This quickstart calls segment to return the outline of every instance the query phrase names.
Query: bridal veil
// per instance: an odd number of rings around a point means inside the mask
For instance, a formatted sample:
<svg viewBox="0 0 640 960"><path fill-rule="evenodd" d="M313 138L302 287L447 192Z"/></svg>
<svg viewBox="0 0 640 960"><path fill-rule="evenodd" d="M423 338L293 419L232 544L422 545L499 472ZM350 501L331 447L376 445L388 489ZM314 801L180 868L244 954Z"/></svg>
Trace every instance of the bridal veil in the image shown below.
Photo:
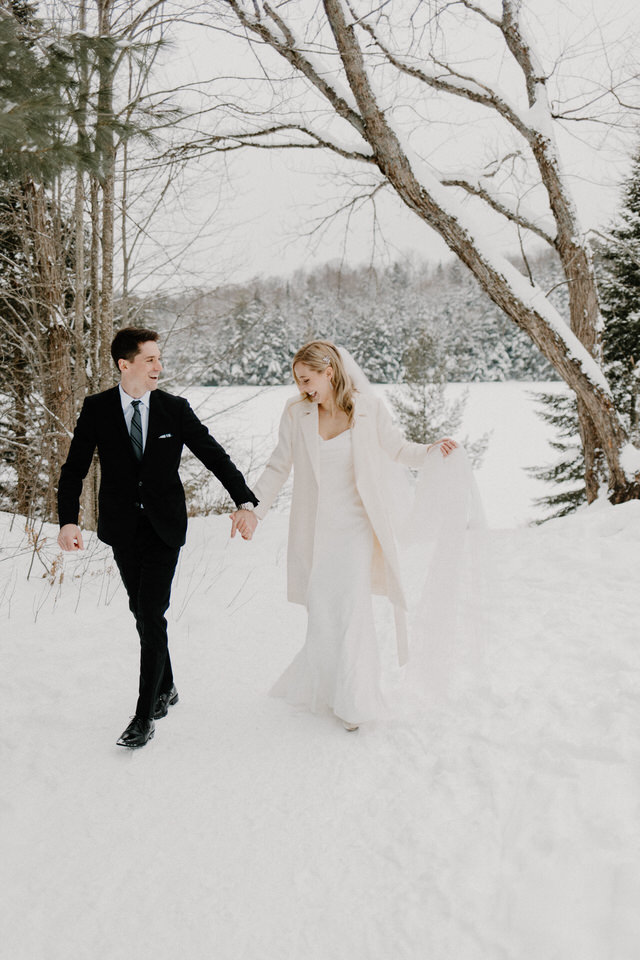
<svg viewBox="0 0 640 960"><path fill-rule="evenodd" d="M380 459L381 481L397 540L408 607L409 633L409 660L403 671L402 700L407 710L433 704L471 673L477 678L482 671L486 627L487 577L486 525L479 493L469 459L461 446L445 458L435 446L427 454L417 475L383 455ZM339 352L347 372L359 394L372 395L374 391L366 376L347 349L340 347Z"/></svg>

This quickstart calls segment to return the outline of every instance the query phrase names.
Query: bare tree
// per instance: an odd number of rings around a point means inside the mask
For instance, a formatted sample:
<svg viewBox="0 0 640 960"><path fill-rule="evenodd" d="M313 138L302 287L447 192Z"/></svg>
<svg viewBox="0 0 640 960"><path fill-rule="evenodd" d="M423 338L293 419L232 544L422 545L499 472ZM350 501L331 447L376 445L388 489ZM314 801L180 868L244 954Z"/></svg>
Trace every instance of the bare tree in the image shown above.
<svg viewBox="0 0 640 960"><path fill-rule="evenodd" d="M597 497L600 473L605 472L612 501L640 497L640 477L626 475L619 456L627 440L601 369L601 319L590 251L561 162L557 133L559 123L587 119L586 106L570 102L561 106L549 95L553 71L544 69L530 33L525 0L434 0L417 3L295 0L274 5L258 0L215 0L216 27L247 38L273 100L269 113L237 102L231 109L232 123L220 123L216 132L183 146L182 155L247 148L329 149L346 161L366 165L413 213L434 229L469 268L490 297L526 333L577 395L589 501ZM460 196L470 196L520 231L544 241L556 250L569 288L570 329L539 287L494 251L483 230L472 221ZM429 110L444 102L448 120L491 117L492 134L499 144L493 164L473 174L439 170L412 147L417 126L429 137ZM522 158L537 207L528 212L521 196L507 197L499 188L512 159ZM598 122L610 123L604 104L607 96L619 106L629 90L621 80L591 98L598 103ZM458 41L462 30L476 32L484 57L464 51ZM423 110L424 122L407 122L407 115ZM290 84L302 80L307 96ZM285 95L278 99L276 88L287 83ZM501 64L502 74L490 71L491 64Z"/></svg>
<svg viewBox="0 0 640 960"><path fill-rule="evenodd" d="M1 391L7 399L4 439L16 480L2 494L24 514L55 515L55 485L87 383L104 389L115 381L109 349L116 321L114 287L118 272L115 233L119 182L125 226L129 173L126 163L117 165L126 145L136 138L147 139L156 126L173 120L166 91L161 94L162 109L158 115L149 82L165 25L162 0L72 0L48 5L49 21L35 20L28 9L17 14L12 3L0 8L1 26L18 53L10 60L13 86L2 91L4 199L0 210L0 354L4 363ZM84 526L95 525L97 480L95 470L84 489ZM120 245L125 257L125 278L129 268L128 246L124 236ZM23 95L34 74L37 80L36 94ZM53 74L49 49L59 51ZM22 150L15 146L14 125L22 140Z"/></svg>

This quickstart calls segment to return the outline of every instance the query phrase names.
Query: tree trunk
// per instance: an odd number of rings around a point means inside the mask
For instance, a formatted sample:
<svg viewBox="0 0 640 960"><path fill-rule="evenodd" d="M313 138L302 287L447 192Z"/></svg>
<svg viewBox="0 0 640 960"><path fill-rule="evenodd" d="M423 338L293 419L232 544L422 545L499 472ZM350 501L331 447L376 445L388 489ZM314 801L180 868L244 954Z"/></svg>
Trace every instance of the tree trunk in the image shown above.
<svg viewBox="0 0 640 960"><path fill-rule="evenodd" d="M571 328L581 342L599 364L602 359L602 348L600 332L601 318L594 273L590 257L585 249L572 239L559 235L556 245L568 284ZM588 502L593 502L598 496L601 480L606 474L606 465L599 437L599 432L587 406L579 395L577 407L585 462L585 485Z"/></svg>
<svg viewBox="0 0 640 960"><path fill-rule="evenodd" d="M557 146L553 137L546 77L520 23L521 3L517 0L502 0L503 14L500 28L509 49L521 68L525 79L529 108L539 110L542 105L548 124L547 132L528 130L526 135L538 167L556 225L555 244L568 285L571 329L592 357L600 364L602 359L601 329L602 324L595 278L590 251L579 225L577 214L563 179L559 165ZM585 464L585 484L588 503L594 501L598 494L601 480L605 475L603 451L598 426L583 398L577 394L577 407ZM612 467L613 474L617 473L615 463Z"/></svg>
<svg viewBox="0 0 640 960"><path fill-rule="evenodd" d="M89 78L86 46L81 41L78 51L78 86L76 120L77 126L77 136L76 140L78 155L75 184L74 207L74 265L75 269L73 325L74 329L74 394L76 410L79 409L86 393L87 381L87 361L85 339L86 288L84 215L85 211L85 191L84 168L90 150L87 129L87 112L89 97ZM80 33L83 37L86 30L86 7L85 0L80 0L78 10L79 18L78 27Z"/></svg>
<svg viewBox="0 0 640 960"><path fill-rule="evenodd" d="M33 511L35 486L37 474L34 468L34 459L33 442L29 428L28 399L32 386L27 361L22 350L17 350L12 365L13 409L12 423L15 445L16 443L15 466L17 484L16 511L25 516L31 516Z"/></svg>
<svg viewBox="0 0 640 960"><path fill-rule="evenodd" d="M99 176L102 198L101 248L102 258L102 280L100 306L99 356L98 361L100 389L105 389L112 385L113 378L110 348L114 330L113 311L114 226L115 188L115 152L113 98L114 43L110 35L111 27L110 21L112 0L98 0L99 18L99 30L102 40L98 68L99 84L96 129L96 149L100 172Z"/></svg>
<svg viewBox="0 0 640 960"><path fill-rule="evenodd" d="M66 458L69 434L75 418L70 357L71 332L64 311L63 279L60 247L51 225L44 189L28 181L24 186L25 200L33 246L33 254L36 271L36 310L40 327L44 336L42 382L42 398L45 410L45 427L43 446L47 452L48 478L45 501L45 513L52 520L56 514L56 488L61 466Z"/></svg>
<svg viewBox="0 0 640 960"><path fill-rule="evenodd" d="M76 176L74 207L74 267L75 271L74 286L73 340L74 350L74 368L73 373L75 409L78 410L86 393L87 380L86 375L85 326L85 310L86 290L85 267L84 208L85 197L83 173L79 170Z"/></svg>
<svg viewBox="0 0 640 960"><path fill-rule="evenodd" d="M557 232L555 245L568 286L571 329L596 362L601 363L602 357L601 333L602 323L594 271L590 252L580 229L576 212L563 184L558 165L556 146L546 137L537 135L530 138L529 142L538 166L556 224ZM585 463L585 484L588 503L597 498L605 464L598 429L587 406L578 393L577 406ZM529 95L530 108L534 106L538 98L543 98L546 104L547 95L544 77L531 80ZM530 63L526 67L530 75L534 72Z"/></svg>
<svg viewBox="0 0 640 960"><path fill-rule="evenodd" d="M122 291L120 305L121 324L128 325L129 321L129 258L127 225L128 205L128 146L125 141L122 148L122 181L121 204L121 236L122 260Z"/></svg>
<svg viewBox="0 0 640 960"><path fill-rule="evenodd" d="M101 389L106 389L112 385L114 380L113 367L110 349L114 334L113 281L114 236L115 165L111 156L108 170L102 184L102 283L100 307L99 364L99 383Z"/></svg>
<svg viewBox="0 0 640 960"><path fill-rule="evenodd" d="M89 341L90 365L91 380L93 384L99 384L99 338L101 326L100 317L100 217L99 186L96 176L92 174L90 178L90 207L91 229L90 256L90 337Z"/></svg>

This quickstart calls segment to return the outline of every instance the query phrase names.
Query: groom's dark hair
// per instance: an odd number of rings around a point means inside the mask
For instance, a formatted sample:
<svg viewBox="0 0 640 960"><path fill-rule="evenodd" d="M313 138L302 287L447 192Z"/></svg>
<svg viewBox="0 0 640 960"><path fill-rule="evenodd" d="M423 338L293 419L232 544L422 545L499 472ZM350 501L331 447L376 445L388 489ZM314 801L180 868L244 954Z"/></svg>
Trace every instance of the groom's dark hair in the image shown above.
<svg viewBox="0 0 640 960"><path fill-rule="evenodd" d="M139 351L141 343L151 341L156 342L160 339L158 332L143 328L128 327L120 330L116 333L111 345L111 354L117 369L119 358L132 362Z"/></svg>

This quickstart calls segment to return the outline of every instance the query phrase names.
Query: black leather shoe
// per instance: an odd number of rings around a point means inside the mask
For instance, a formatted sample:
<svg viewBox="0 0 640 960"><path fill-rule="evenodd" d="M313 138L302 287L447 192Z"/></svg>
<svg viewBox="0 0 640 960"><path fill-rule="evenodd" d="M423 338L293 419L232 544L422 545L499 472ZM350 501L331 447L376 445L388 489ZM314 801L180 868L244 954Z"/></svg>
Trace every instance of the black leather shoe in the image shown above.
<svg viewBox="0 0 640 960"><path fill-rule="evenodd" d="M132 719L130 723L117 742L118 745L130 748L138 748L143 746L154 736L155 728L154 720L141 717L136 715Z"/></svg>
<svg viewBox="0 0 640 960"><path fill-rule="evenodd" d="M178 692L174 684L168 692L160 694L156 700L154 712L154 719L159 719L165 717L168 712L168 707L174 705L178 702L179 698Z"/></svg>

